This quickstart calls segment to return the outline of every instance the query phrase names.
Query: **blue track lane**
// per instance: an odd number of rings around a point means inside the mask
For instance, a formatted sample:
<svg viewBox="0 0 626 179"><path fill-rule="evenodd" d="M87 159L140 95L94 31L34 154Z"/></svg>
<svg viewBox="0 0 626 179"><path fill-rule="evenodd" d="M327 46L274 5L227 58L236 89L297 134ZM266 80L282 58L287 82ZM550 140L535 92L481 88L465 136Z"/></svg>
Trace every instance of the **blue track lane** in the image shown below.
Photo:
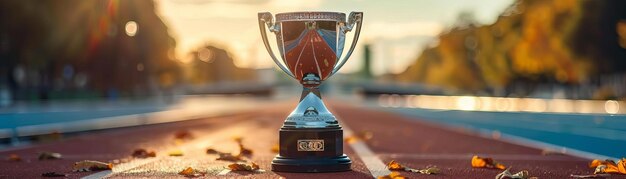
<svg viewBox="0 0 626 179"><path fill-rule="evenodd" d="M466 111L448 111L421 109L403 108L387 108L390 110L413 118L417 120L422 120L447 125L459 126L467 128L494 131L556 145L587 152L618 158L626 157L626 116L622 115L599 115L577 114L535 113L511 112L488 112Z"/></svg>

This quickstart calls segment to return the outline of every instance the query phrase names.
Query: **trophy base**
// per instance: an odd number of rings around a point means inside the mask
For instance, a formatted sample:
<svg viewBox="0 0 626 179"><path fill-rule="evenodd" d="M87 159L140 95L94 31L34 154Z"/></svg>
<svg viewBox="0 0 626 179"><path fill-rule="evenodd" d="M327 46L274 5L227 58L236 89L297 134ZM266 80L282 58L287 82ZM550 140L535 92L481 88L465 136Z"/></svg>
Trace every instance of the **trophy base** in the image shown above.
<svg viewBox="0 0 626 179"><path fill-rule="evenodd" d="M351 159L343 153L343 132L340 126L330 128L281 128L279 137L280 145L280 154L276 156L272 162L272 171L283 172L330 172L349 171L351 166Z"/></svg>
<svg viewBox="0 0 626 179"><path fill-rule="evenodd" d="M272 171L279 172L287 172L310 173L328 172L332 172L351 171L351 161L348 156L344 155L338 157L332 158L320 158L304 159L288 158L279 156L275 157L272 163Z"/></svg>

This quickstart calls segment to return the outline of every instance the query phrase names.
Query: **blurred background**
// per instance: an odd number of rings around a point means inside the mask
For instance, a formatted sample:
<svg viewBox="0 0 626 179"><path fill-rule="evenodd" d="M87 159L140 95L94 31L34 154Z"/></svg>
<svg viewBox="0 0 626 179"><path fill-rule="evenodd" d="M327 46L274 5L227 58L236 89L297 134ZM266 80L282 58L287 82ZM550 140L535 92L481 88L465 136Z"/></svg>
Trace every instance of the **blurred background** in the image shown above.
<svg viewBox="0 0 626 179"><path fill-rule="evenodd" d="M0 136L7 143L14 143L42 133L93 130L107 127L90 127L60 128L61 124L119 116L146 114L191 106L200 110L216 106L232 106L227 109L286 98L295 102L301 90L299 84L277 70L262 44L258 29L257 12L316 11L364 11L364 24L357 48L345 67L322 86L327 96L369 101L374 107L393 108L510 112L538 113L589 114L597 123L597 115L625 114L626 81L626 1L616 0L474 0L418 1L404 0L392 1L358 0L337 1L323 0L292 1L288 0L95 0L67 0L55 1L22 0L18 1L0 1L0 127ZM415 114L426 114L418 111L410 111Z"/></svg>

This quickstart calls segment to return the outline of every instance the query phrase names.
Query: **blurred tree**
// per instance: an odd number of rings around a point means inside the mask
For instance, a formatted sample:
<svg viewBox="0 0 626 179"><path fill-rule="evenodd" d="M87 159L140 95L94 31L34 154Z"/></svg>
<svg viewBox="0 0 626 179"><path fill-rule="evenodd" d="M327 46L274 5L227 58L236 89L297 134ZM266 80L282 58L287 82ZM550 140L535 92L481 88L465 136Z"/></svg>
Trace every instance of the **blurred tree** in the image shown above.
<svg viewBox="0 0 626 179"><path fill-rule="evenodd" d="M234 60L228 53L226 50L212 45L207 44L199 47L190 53L192 60L187 66L187 78L189 82L196 85L200 85L233 82L249 82L257 80L255 74L256 72L252 69L240 68L235 65Z"/></svg>
<svg viewBox="0 0 626 179"><path fill-rule="evenodd" d="M508 8L493 25L473 26L470 13L461 13L457 25L440 35L437 46L428 47L407 70L397 78L403 81L428 83L472 93L501 91L520 84L531 85L542 83L556 83L573 85L587 82L594 76L610 73L626 72L626 49L621 46L617 26L626 19L626 1L612 0L604 1L582 0L520 0Z"/></svg>
<svg viewBox="0 0 626 179"><path fill-rule="evenodd" d="M153 1L135 0L109 0L97 1L69 0L51 1L21 0L19 1L0 1L0 46L1 76L0 85L7 84L12 87L14 92L25 93L16 97L29 95L28 91L38 87L42 93L50 93L53 89L66 91L83 88L103 94L147 95L154 91L171 88L180 76L179 65L170 54L175 46L175 40L169 35L167 27L155 13L155 5ZM14 82L17 67L24 67L27 83Z"/></svg>

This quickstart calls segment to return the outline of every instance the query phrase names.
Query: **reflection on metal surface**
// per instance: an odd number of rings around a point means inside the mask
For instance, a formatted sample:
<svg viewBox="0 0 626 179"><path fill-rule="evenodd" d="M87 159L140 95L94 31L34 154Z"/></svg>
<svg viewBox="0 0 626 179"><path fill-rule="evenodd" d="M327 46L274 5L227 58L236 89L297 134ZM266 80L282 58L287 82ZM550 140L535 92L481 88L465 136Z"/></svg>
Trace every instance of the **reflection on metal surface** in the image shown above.
<svg viewBox="0 0 626 179"><path fill-rule="evenodd" d="M385 94L378 96L377 102L379 106L397 108L397 107L412 108L417 108L447 110L486 111L519 112L531 112L568 113L591 114L626 114L626 110L619 108L624 102L612 100L605 101L601 100L582 100L560 99L524 98L500 97L459 96L415 95Z"/></svg>
<svg viewBox="0 0 626 179"><path fill-rule="evenodd" d="M258 14L260 31L265 46L274 62L286 73L300 82L304 87L300 102L296 108L287 118L283 127L306 128L334 128L339 127L335 117L327 110L321 99L318 87L321 83L340 69L353 51L359 36L362 20L362 12L352 12L347 19L345 13L333 12L293 12L276 14L275 22L270 12L263 12ZM274 55L267 37L266 27L275 34L279 55ZM342 59L343 52L345 37L352 29L356 30L354 34L353 43ZM282 62L276 56L281 57Z"/></svg>

